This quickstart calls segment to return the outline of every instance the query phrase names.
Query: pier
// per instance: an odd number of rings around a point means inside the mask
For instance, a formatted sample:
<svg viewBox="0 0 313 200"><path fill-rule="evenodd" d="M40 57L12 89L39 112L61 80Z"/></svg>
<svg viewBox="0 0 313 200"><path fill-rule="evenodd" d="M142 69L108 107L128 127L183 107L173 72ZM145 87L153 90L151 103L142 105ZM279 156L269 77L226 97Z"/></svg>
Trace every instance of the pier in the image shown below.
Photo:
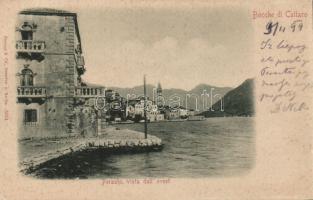
<svg viewBox="0 0 313 200"><path fill-rule="evenodd" d="M136 153L162 150L163 146L161 139L155 136L149 135L145 139L144 133L125 129L121 130L117 129L114 127L107 130L100 135L92 137L84 137L80 136L61 138L52 138L40 139L24 140L20 141L20 168L22 173L27 174L32 173L42 165L46 163L62 157L69 156L75 153L85 153L97 151L108 155L126 153Z"/></svg>

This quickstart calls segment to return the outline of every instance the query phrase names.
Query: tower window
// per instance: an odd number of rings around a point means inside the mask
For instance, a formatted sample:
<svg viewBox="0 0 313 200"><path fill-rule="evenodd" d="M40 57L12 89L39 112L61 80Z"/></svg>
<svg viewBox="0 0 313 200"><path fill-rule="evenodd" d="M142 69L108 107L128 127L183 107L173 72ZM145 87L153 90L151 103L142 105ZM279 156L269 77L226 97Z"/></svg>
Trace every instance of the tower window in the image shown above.
<svg viewBox="0 0 313 200"><path fill-rule="evenodd" d="M36 123L38 119L37 118L37 110L35 109L28 109L24 110L24 123L27 124L34 124Z"/></svg>
<svg viewBox="0 0 313 200"><path fill-rule="evenodd" d="M28 22L24 22L18 29L21 33L22 40L33 40L33 32L36 31L37 27L37 25L33 23L34 24L32 24Z"/></svg>
<svg viewBox="0 0 313 200"><path fill-rule="evenodd" d="M33 81L34 74L28 67L28 65L25 65L24 68L19 75L20 75L20 85L23 86L33 86L34 82Z"/></svg>
<svg viewBox="0 0 313 200"><path fill-rule="evenodd" d="M22 31L21 30L22 40L32 40L33 38L33 32L31 31Z"/></svg>

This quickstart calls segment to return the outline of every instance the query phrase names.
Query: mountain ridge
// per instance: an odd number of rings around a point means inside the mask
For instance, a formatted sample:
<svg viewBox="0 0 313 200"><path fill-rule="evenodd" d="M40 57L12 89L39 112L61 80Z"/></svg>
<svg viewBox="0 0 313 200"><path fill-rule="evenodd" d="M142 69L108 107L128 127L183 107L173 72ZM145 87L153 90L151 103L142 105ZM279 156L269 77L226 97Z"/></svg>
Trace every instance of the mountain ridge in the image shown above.
<svg viewBox="0 0 313 200"><path fill-rule="evenodd" d="M252 116L255 114L254 105L254 79L247 79L241 84L237 87L227 93L223 98L224 102L223 101L224 107L221 106L221 100L217 101L210 109L209 111L205 111L199 115L203 115L206 117L213 117L234 116Z"/></svg>

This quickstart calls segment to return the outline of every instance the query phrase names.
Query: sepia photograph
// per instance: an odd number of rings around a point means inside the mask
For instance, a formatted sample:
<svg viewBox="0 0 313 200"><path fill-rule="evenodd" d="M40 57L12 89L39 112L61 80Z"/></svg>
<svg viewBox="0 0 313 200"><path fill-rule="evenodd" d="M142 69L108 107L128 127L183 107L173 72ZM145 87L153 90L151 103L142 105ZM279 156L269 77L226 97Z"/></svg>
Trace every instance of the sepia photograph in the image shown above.
<svg viewBox="0 0 313 200"><path fill-rule="evenodd" d="M82 1L50 0L2 0L0 18L0 124L1 128L0 153L0 200L44 200L67 199L86 200L108 199L112 200L129 199L143 200L176 199L182 200L233 199L237 200L278 199L311 199L313 188L312 120L313 78L312 52L313 38L313 0L273 0L219 0L166 0L123 1L99 0Z"/></svg>
<svg viewBox="0 0 313 200"><path fill-rule="evenodd" d="M163 8L135 8L63 10L51 8L32 8L21 10L17 15L15 35L16 41L16 84L19 162L20 172L28 176L43 179L71 179L138 178L155 177L188 178L239 176L248 172L253 168L255 159L254 102L254 77L252 65L253 31L248 12L243 8L228 9L228 7L187 9Z"/></svg>

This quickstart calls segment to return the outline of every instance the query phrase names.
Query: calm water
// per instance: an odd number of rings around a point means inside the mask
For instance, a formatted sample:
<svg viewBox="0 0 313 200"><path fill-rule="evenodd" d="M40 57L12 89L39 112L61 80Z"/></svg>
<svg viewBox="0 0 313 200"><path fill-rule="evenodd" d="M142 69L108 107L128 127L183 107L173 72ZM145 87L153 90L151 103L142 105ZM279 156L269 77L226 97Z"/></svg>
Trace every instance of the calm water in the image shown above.
<svg viewBox="0 0 313 200"><path fill-rule="evenodd" d="M253 167L254 161L255 135L253 127L253 118L247 118L236 117L232 118L211 118L204 121L171 122L155 123L148 124L149 133L160 137L165 145L161 152L155 152L135 154L115 155L110 156L97 154L79 155L50 163L38 170L34 175L45 178L121 178L160 177L196 177L227 176L238 175L247 172ZM121 129L125 128L139 131L143 131L143 124L125 124L123 125L116 125Z"/></svg>

